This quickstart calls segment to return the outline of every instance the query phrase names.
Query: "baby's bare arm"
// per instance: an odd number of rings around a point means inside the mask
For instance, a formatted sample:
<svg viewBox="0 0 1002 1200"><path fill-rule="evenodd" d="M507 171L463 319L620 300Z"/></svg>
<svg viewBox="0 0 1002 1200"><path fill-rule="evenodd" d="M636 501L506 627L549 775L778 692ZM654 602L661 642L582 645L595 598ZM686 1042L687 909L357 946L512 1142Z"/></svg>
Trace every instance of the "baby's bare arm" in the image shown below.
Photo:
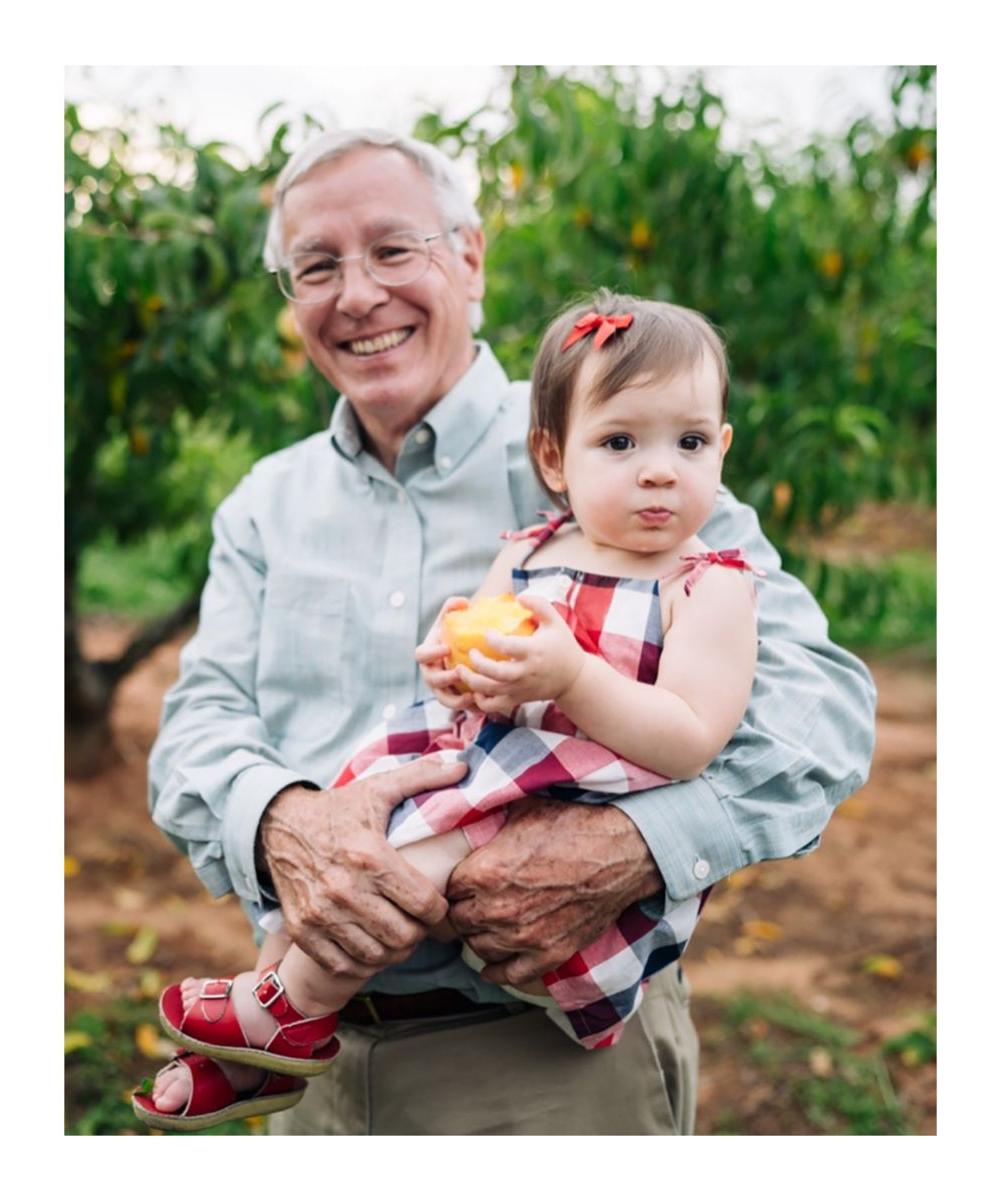
<svg viewBox="0 0 1002 1200"><path fill-rule="evenodd" d="M558 701L562 710L588 736L638 764L675 780L697 777L729 742L748 704L756 665L757 639L753 586L748 578L726 568L708 571L691 597L680 593L672 604L655 686L632 681L591 654L574 684Z"/></svg>

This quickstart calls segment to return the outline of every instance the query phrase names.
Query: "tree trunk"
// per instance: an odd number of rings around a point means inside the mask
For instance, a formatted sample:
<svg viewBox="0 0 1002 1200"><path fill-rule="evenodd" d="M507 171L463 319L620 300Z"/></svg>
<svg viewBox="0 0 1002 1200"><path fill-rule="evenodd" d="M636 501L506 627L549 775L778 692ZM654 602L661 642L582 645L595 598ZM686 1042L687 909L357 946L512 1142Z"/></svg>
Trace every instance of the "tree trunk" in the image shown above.
<svg viewBox="0 0 1002 1200"><path fill-rule="evenodd" d="M156 619L139 631L120 656L114 659L86 660L80 648L75 600L76 571L74 562L67 562L65 581L65 771L70 777L84 778L94 775L118 759L110 723L110 712L115 690L125 676L160 645L182 629L196 617L198 609L198 593L194 594L170 613Z"/></svg>

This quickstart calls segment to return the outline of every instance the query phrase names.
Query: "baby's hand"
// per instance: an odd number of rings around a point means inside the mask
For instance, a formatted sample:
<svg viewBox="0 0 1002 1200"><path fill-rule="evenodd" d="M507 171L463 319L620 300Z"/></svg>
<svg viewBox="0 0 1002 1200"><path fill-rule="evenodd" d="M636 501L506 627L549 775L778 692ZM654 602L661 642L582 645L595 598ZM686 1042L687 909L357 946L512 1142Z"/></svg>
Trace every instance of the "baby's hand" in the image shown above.
<svg viewBox="0 0 1002 1200"><path fill-rule="evenodd" d="M538 618L538 628L529 636L506 637L492 631L487 634L488 645L506 656L506 661L492 660L474 648L469 656L477 669L472 671L463 666L457 668L458 676L473 694L477 707L485 713L510 713L517 705L534 700L559 700L561 695L573 685L585 661L585 652L578 644L566 623L548 601L529 592L522 592L517 599Z"/></svg>
<svg viewBox="0 0 1002 1200"><path fill-rule="evenodd" d="M423 678L436 699L444 706L452 710L475 707L472 694L458 690L459 676L457 670L449 665L450 649L443 639L441 627L443 615L447 612L469 606L469 600L464 597L452 596L445 601L424 641L416 648L415 655Z"/></svg>

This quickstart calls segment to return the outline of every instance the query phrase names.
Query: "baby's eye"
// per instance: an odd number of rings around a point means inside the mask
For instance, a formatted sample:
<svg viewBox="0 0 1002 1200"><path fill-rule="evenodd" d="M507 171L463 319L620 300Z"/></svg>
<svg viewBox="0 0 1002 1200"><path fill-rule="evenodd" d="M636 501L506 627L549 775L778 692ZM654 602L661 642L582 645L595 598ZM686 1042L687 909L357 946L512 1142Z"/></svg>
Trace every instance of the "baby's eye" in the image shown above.
<svg viewBox="0 0 1002 1200"><path fill-rule="evenodd" d="M614 435L604 440L602 444L605 447L615 452L624 452L634 446L633 439L626 435Z"/></svg>
<svg viewBox="0 0 1002 1200"><path fill-rule="evenodd" d="M702 435L694 434L682 436L679 444L682 449L686 451L696 451L702 446L706 444L706 440Z"/></svg>

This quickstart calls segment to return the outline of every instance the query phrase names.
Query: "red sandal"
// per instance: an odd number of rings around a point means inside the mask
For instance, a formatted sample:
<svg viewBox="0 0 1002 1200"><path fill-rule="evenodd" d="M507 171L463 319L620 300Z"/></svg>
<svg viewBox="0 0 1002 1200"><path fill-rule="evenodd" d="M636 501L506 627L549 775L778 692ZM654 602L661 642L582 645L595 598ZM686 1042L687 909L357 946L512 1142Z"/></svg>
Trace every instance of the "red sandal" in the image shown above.
<svg viewBox="0 0 1002 1200"><path fill-rule="evenodd" d="M185 1015L179 984L165 989L160 998L160 1021L167 1035L187 1049L221 1059L277 1071L299 1077L319 1075L329 1069L339 1049L339 1043L333 1036L338 1024L337 1012L318 1017L306 1017L292 1006L274 965L261 971L253 990L254 998L278 1023L278 1028L263 1048L251 1046L240 1023L231 999L233 979L204 980L197 1004Z"/></svg>
<svg viewBox="0 0 1002 1200"><path fill-rule="evenodd" d="M191 1091L187 1104L178 1112L164 1112L156 1108L151 1096L137 1090L131 1095L134 1114L143 1124L156 1129L178 1131L196 1131L208 1128L229 1120L273 1113L287 1109L299 1103L306 1091L305 1081L290 1076L268 1072L263 1083L248 1093L237 1093L218 1064L208 1057L188 1051L179 1051L168 1067L178 1064L191 1076Z"/></svg>

